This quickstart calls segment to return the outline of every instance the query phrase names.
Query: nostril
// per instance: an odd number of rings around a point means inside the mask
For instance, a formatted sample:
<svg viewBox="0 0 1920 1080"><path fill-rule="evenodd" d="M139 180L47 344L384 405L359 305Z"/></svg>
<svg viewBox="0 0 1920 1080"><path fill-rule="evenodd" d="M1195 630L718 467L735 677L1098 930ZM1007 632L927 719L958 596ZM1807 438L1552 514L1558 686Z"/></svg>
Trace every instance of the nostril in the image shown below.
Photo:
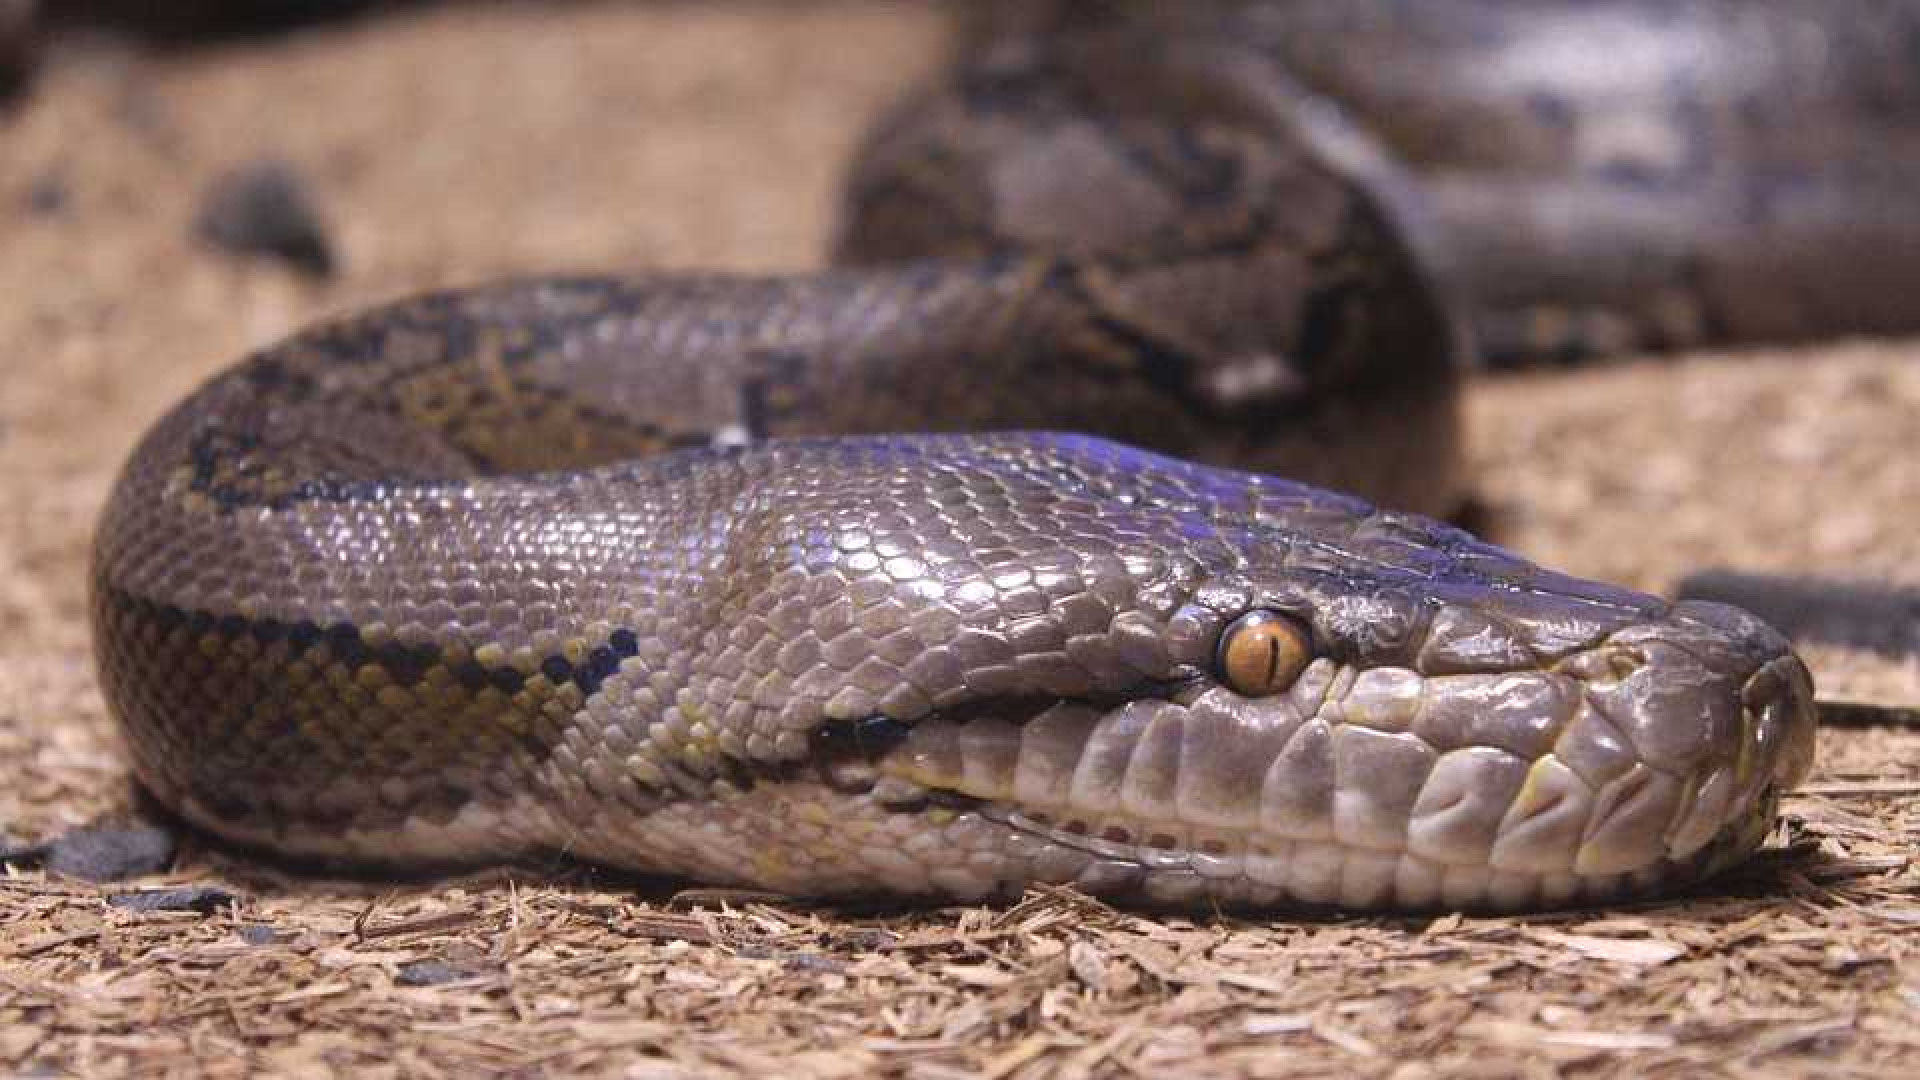
<svg viewBox="0 0 1920 1080"><path fill-rule="evenodd" d="M1756 720L1754 736L1758 751L1771 757L1771 776L1781 789L1790 789L1805 779L1812 766L1816 717L1811 676L1798 658L1790 653L1776 657L1755 671L1742 688L1742 703Z"/></svg>
<svg viewBox="0 0 1920 1080"><path fill-rule="evenodd" d="M1642 650L1627 648L1616 648L1607 652L1606 659L1610 675L1617 680L1624 680L1630 677L1648 662L1646 656Z"/></svg>
<svg viewBox="0 0 1920 1080"><path fill-rule="evenodd" d="M1748 708L1757 712L1762 710L1780 696L1785 688L1785 682L1774 669L1774 664L1770 663L1757 671L1749 678L1742 691L1742 702Z"/></svg>

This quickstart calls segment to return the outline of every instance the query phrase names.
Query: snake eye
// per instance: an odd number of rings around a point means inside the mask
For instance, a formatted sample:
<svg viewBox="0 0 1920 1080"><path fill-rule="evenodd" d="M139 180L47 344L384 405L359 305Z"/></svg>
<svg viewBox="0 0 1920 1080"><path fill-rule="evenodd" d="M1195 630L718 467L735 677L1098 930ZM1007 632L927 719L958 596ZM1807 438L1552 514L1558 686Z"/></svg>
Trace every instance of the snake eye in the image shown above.
<svg viewBox="0 0 1920 1080"><path fill-rule="evenodd" d="M1312 659L1311 635L1307 627L1292 617L1266 610L1256 610L1241 616L1228 626L1221 637L1217 660L1220 677L1235 692L1248 697L1263 697L1283 692L1294 682Z"/></svg>

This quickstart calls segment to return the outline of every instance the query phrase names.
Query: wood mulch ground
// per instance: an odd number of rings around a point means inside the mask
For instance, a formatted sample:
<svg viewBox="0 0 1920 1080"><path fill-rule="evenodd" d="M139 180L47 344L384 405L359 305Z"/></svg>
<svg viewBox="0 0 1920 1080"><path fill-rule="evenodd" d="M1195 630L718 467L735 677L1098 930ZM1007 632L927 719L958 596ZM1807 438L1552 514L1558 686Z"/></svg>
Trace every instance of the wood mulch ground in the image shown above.
<svg viewBox="0 0 1920 1080"><path fill-rule="evenodd" d="M1085 1076L1920 1076L1920 733L1828 731L1813 786L1789 800L1775 850L1692 900L1521 918L1180 918L1114 911L1067 892L1034 892L1017 906L910 912L834 910L752 896L607 886L575 870L405 885L313 881L195 846L162 878L101 888L13 864L0 877L0 1073L23 1075L534 1074L996 1077ZM0 121L0 840L32 839L128 811L133 796L91 673L82 584L88 532L117 464L142 426L221 363L316 316L430 285L540 269L663 266L789 268L816 261L829 228L836 171L864 122L939 55L943 29L926 7L775 3L435 9L192 51L145 55L105 41L68 40L53 50L34 94ZM1481 488L1500 539L1558 567L1660 590L1702 564L1920 579L1920 345L1847 345L1484 381L1470 400ZM225 167L269 157L290 162L313 188L343 270L328 284L210 251L191 234L197 197ZM1828 695L1895 702L1920 701L1914 662L1811 650ZM107 902L114 893L184 884L219 885L238 899L209 913L135 913Z"/></svg>

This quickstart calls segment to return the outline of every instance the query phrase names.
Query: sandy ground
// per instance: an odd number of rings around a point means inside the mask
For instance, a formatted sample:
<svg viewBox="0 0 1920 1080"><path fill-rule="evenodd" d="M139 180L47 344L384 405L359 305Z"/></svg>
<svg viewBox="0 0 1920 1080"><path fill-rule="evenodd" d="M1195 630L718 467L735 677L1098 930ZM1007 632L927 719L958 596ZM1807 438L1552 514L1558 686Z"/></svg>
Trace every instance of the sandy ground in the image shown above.
<svg viewBox="0 0 1920 1080"><path fill-rule="evenodd" d="M12 867L0 880L0 1072L33 1075L310 1073L913 1076L1247 1075L1352 1076L1912 1076L1920 1073L1920 886L1911 848L1920 822L1920 733L1829 731L1812 793L1789 800L1780 850L1696 899L1614 911L1513 919L1181 919L1112 912L1067 893L1035 893L1020 907L911 913L826 910L750 897L604 889L575 870L412 886L316 882L198 847L155 884L217 883L240 895L232 911L138 915L107 906L108 889ZM86 538L117 464L146 423L223 362L316 316L430 285L536 270L672 266L778 269L814 264L830 227L836 174L863 122L938 58L943 28L925 7L763 4L426 11L256 42L157 56L76 41L55 49L35 95L0 120L0 755L0 836L22 840L127 811L133 797L95 685L83 612ZM1859 344L1484 381L1470 399L1480 488L1500 540L1561 568L1659 590L1703 564L1914 580L1920 552L1920 346ZM291 161L313 185L344 269L331 284L208 251L190 235L197 193L225 166L267 156ZM1830 696L1920 701L1914 662L1810 651Z"/></svg>

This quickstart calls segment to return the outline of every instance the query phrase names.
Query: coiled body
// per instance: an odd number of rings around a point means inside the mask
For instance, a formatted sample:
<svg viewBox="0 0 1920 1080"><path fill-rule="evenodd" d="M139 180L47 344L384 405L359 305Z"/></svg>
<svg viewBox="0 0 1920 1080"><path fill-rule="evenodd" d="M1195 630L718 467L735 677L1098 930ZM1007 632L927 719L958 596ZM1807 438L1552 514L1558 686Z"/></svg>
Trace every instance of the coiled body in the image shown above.
<svg viewBox="0 0 1920 1080"><path fill-rule="evenodd" d="M943 91L906 107L877 133L853 184L845 268L791 280L684 276L527 281L420 298L315 328L244 361L162 419L135 452L102 518L94 566L94 615L104 684L146 784L190 819L232 839L290 854L362 862L485 861L556 850L625 866L800 892L982 897L1045 880L1166 904L1524 907L1608 898L1694 880L1750 851L1811 759L1811 685L1779 635L1735 609L1662 600L1550 573L1431 520L1298 482L1356 488L1399 508L1446 510L1457 495L1458 246L1395 156L1301 88L1275 48L1198 19L1144 40L1126 25L985 44ZM1289 628L1299 664L1223 663L1250 617Z"/></svg>

